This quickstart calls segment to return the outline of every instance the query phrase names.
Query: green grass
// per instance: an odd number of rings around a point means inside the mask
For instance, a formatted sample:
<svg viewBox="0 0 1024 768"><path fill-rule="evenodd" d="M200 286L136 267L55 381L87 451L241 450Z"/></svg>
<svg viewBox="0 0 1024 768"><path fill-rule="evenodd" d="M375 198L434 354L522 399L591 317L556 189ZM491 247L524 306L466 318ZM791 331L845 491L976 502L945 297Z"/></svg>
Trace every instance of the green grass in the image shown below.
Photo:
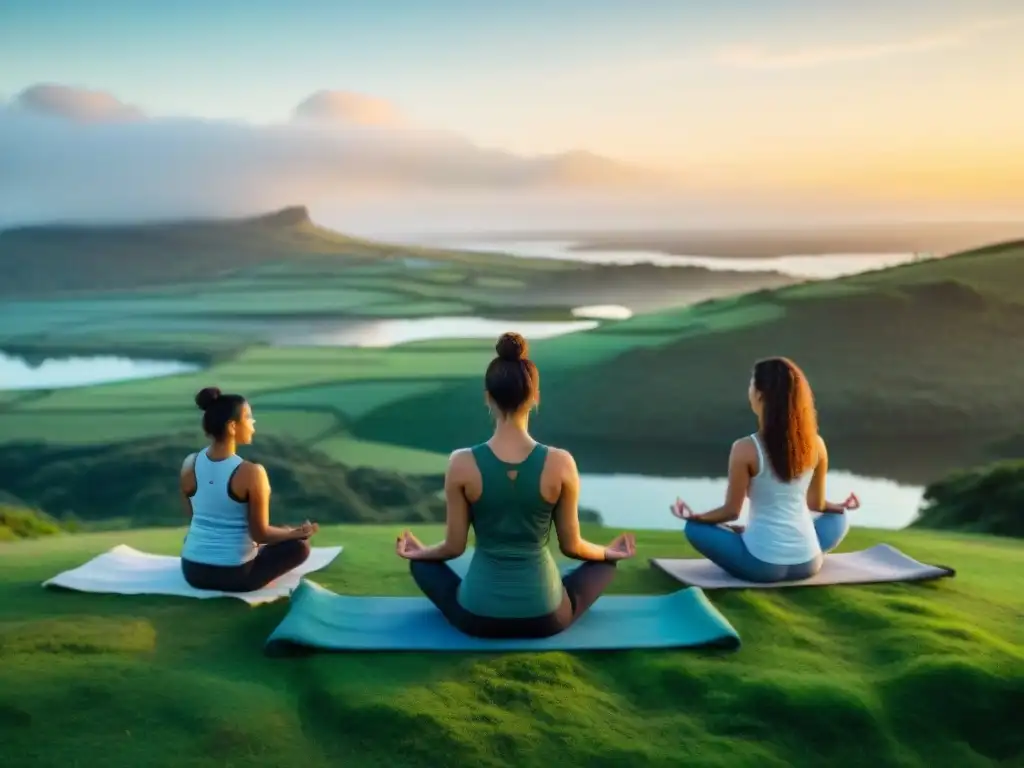
<svg viewBox="0 0 1024 768"><path fill-rule="evenodd" d="M339 462L356 467L370 467L378 469L391 469L400 468L401 472L413 475L439 475L444 473L448 463L448 454L420 450L387 443L377 443L358 439L348 436L340 435L333 437L329 437L317 443L316 448Z"/></svg>
<svg viewBox="0 0 1024 768"><path fill-rule="evenodd" d="M708 594L744 639L739 652L677 651L571 654L340 654L276 660L262 656L262 642L288 609L285 601L255 609L233 601L92 595L41 590L41 581L121 542L152 552L176 553L181 530L93 534L0 545L0 732L5 768L90 765L203 766L532 766L788 766L1015 766L1024 756L1019 714L1024 697L1024 546L1014 542L922 532L885 533L855 529L842 548L855 550L884 539L921 559L957 567L957 578L933 583ZM315 579L335 591L354 594L416 594L406 568L392 553L394 529L358 527L325 529L316 542L345 544L343 556ZM678 586L639 560L624 565L611 593L664 593ZM676 533L642 533L637 542L643 557L692 555ZM428 540L440 534L436 527L421 531ZM612 534L589 528L598 541Z"/></svg>
<svg viewBox="0 0 1024 768"><path fill-rule="evenodd" d="M251 399L253 408L274 407L297 408L322 408L327 406L336 408L350 418L358 418L378 408L406 397L433 391L444 386L445 380L414 379L406 381L371 380L328 384L329 385L296 388L256 395Z"/></svg>

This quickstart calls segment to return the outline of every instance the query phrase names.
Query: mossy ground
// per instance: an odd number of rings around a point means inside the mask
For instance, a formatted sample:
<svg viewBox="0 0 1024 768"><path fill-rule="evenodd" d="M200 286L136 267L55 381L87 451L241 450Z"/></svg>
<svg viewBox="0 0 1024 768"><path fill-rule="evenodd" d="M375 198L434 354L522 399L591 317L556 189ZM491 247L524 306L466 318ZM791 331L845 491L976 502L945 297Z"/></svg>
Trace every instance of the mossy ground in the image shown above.
<svg viewBox="0 0 1024 768"><path fill-rule="evenodd" d="M329 654L280 659L263 656L262 642L287 611L287 600L254 609L235 601L92 595L41 589L41 581L121 542L149 551L175 553L181 530L69 535L0 546L0 747L4 768L94 766L463 766L679 766L937 766L1020 765L1024 751L1019 719L1024 704L1024 546L1014 541L916 531L890 532L855 529L841 549L857 549L884 540L918 558L957 568L957 577L933 583L708 593L744 639L740 651L507 654ZM317 544L344 543L344 555L313 579L336 591L357 594L415 594L405 566L393 554L393 529L361 526L324 529ZM646 565L650 556L693 556L678 532L643 532L637 541L642 557L626 565L611 591L618 593L664 593L679 586ZM612 532L588 529L596 541ZM441 533L433 528L421 531L428 540Z"/></svg>

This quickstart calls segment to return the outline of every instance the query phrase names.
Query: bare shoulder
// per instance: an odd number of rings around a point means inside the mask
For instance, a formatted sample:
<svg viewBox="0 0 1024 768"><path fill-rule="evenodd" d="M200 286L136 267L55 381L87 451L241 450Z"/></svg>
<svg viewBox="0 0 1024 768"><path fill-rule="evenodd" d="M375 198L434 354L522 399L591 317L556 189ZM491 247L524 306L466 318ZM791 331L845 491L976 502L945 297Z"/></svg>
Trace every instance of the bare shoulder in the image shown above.
<svg viewBox="0 0 1024 768"><path fill-rule="evenodd" d="M454 450L449 457L449 463L453 464L458 463L463 463L472 457L472 448L466 447Z"/></svg>
<svg viewBox="0 0 1024 768"><path fill-rule="evenodd" d="M248 481L261 481L266 480L268 476L265 468L262 464L246 460L243 460L236 471L239 478Z"/></svg>
<svg viewBox="0 0 1024 768"><path fill-rule="evenodd" d="M548 453L548 459L553 466L568 472L577 472L577 466L574 458L571 452L566 449L549 446Z"/></svg>
<svg viewBox="0 0 1024 768"><path fill-rule="evenodd" d="M753 459L757 457L757 448L751 436L745 436L733 442L730 453L731 455L741 459Z"/></svg>
<svg viewBox="0 0 1024 768"><path fill-rule="evenodd" d="M199 452L195 452L188 455L184 460L181 467L181 474L184 475L191 473L194 469L196 460Z"/></svg>
<svg viewBox="0 0 1024 768"><path fill-rule="evenodd" d="M819 454L819 458L827 458L828 454L826 442L823 437L819 434L817 437L817 446Z"/></svg>
<svg viewBox="0 0 1024 768"><path fill-rule="evenodd" d="M448 476L461 479L466 477L476 469L476 462L471 448L460 448L452 452L449 457L448 466Z"/></svg>

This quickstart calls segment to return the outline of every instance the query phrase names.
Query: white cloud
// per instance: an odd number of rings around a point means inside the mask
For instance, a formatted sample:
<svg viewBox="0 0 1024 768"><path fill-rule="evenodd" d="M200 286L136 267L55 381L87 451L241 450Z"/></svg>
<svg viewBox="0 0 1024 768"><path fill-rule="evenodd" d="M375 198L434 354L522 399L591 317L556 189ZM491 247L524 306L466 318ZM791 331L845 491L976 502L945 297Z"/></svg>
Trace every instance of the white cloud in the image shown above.
<svg viewBox="0 0 1024 768"><path fill-rule="evenodd" d="M34 113L83 122L135 120L141 119L145 116L140 109L132 105L124 103L108 92L51 83L41 83L26 88L12 101L15 107Z"/></svg>
<svg viewBox="0 0 1024 768"><path fill-rule="evenodd" d="M633 189L649 181L648 174L603 158L576 152L535 158L482 148L453 134L410 127L395 107L375 99L322 91L301 102L289 120L270 125L182 118L147 118L138 110L103 92L48 85L29 88L0 111L0 225L19 221L64 218L99 218L168 217L199 214L233 215L298 202L315 204L318 199L362 193L479 190L522 192L532 190Z"/></svg>
<svg viewBox="0 0 1024 768"><path fill-rule="evenodd" d="M839 44L778 50L772 50L756 45L738 45L725 47L716 53L714 57L720 65L736 68L772 70L807 68L847 62L870 60L933 52L962 46L972 43L990 31L1015 25L1024 21L1024 17L1015 16L1006 18L980 20L906 39L864 43Z"/></svg>
<svg viewBox="0 0 1024 768"><path fill-rule="evenodd" d="M295 108L293 118L300 122L330 123L357 126L384 127L399 127L407 124L406 118L396 106L385 100L364 94L347 91L329 90L321 90L312 94Z"/></svg>

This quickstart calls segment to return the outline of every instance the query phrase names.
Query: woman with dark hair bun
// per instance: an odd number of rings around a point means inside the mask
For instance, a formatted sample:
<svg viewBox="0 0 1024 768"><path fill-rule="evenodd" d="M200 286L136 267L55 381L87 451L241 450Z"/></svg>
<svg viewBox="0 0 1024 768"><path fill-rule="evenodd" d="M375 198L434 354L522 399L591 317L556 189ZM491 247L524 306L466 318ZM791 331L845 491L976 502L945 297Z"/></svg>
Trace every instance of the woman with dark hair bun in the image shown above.
<svg viewBox="0 0 1024 768"><path fill-rule="evenodd" d="M685 536L697 551L737 578L752 582L769 583L810 578L821 569L824 554L837 547L850 527L846 512L859 508L859 501L853 493L841 504L826 502L825 491L828 457L825 441L819 435L812 391L803 372L794 362L780 356L757 361L748 389L749 403L758 420L758 431L733 443L729 459L728 488L724 505L699 516L679 498L670 508L674 515L686 521ZM749 523L746 527L725 525L739 518L744 499L750 497ZM815 520L811 513L824 513Z"/></svg>
<svg viewBox="0 0 1024 768"><path fill-rule="evenodd" d="M505 333L496 344L497 355L489 364L484 379L486 405L497 424L489 441L452 453L446 475L447 524L445 541L427 548L408 530L396 540L396 554L411 561L411 574L419 587L457 629L481 637L547 637L565 630L594 603L615 576L617 562L635 555L634 535L622 534L604 548L581 538L578 517L579 474L570 452L537 443L528 432L529 412L539 402L539 372L528 356L528 342L518 333ZM547 547L553 523L562 553L584 563L563 578ZM445 562L464 553L470 525L475 529L476 550L464 581Z"/></svg>
<svg viewBox="0 0 1024 768"><path fill-rule="evenodd" d="M250 406L243 396L223 393L215 387L207 387L196 395L195 402L203 412L202 426L211 443L207 448L186 458L180 472L180 490L183 508L190 524L181 555L183 575L193 588L231 592L247 592L257 590L304 562L310 554L308 539L319 527L307 521L300 527L278 527L269 524L270 483L264 466L241 459L236 453L237 446L250 444L255 433L255 423Z"/></svg>

